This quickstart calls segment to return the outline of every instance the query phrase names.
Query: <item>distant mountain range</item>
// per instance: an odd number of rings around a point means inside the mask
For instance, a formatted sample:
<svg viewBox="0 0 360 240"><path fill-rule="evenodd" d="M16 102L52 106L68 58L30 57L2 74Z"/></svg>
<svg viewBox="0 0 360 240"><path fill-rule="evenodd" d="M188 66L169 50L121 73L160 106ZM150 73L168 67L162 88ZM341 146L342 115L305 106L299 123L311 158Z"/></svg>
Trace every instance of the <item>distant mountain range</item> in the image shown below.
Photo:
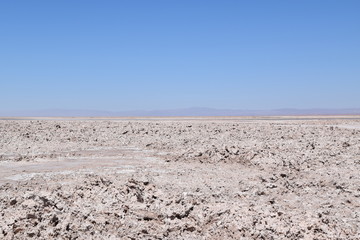
<svg viewBox="0 0 360 240"><path fill-rule="evenodd" d="M144 111L146 110L130 111L108 111L86 110L76 110L54 109L31 111L0 111L0 116L5 117L146 117L157 116L161 117L196 116L266 116L307 115L360 115L360 108L336 109L285 109L263 110L251 110L229 109L224 109L202 108L186 108L180 109L158 110Z"/></svg>

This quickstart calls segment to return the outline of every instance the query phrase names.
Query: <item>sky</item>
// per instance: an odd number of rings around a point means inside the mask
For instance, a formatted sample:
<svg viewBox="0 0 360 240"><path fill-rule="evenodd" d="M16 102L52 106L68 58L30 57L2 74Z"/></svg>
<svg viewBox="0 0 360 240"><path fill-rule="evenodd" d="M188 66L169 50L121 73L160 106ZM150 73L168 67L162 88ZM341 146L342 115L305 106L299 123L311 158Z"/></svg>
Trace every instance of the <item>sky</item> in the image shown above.
<svg viewBox="0 0 360 240"><path fill-rule="evenodd" d="M113 0L83 0L69 1L16 0L0 2L0 111L52 109L89 109L114 111L168 109L203 107L227 109L329 108L360 108L360 1L316 0L289 1L231 0Z"/></svg>

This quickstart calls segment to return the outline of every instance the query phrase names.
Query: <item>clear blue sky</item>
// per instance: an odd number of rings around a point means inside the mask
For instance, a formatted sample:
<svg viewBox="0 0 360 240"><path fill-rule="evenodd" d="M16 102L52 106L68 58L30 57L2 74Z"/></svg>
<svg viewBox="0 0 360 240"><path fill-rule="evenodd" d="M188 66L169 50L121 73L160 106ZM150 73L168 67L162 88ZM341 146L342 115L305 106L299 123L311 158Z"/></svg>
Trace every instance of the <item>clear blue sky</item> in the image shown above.
<svg viewBox="0 0 360 240"><path fill-rule="evenodd" d="M0 110L24 110L58 108L66 109L135 110L167 109L193 107L233 108L238 109L308 108L351 108L360 107L360 1L340 0L277 1L205 0L150 0L99 1L87 0L65 1L15 0L0 2Z"/></svg>

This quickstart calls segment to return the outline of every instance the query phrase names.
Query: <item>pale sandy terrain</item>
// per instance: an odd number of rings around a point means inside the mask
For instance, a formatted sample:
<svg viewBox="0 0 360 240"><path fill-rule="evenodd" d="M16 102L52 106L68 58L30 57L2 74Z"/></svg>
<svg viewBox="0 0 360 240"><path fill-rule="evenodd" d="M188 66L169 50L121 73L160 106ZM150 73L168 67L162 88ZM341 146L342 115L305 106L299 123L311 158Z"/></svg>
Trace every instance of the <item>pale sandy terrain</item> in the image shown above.
<svg viewBox="0 0 360 240"><path fill-rule="evenodd" d="M0 239L326 239L360 239L360 116L327 117L320 118L315 117L249 118L214 118L90 119L42 119L0 120Z"/></svg>

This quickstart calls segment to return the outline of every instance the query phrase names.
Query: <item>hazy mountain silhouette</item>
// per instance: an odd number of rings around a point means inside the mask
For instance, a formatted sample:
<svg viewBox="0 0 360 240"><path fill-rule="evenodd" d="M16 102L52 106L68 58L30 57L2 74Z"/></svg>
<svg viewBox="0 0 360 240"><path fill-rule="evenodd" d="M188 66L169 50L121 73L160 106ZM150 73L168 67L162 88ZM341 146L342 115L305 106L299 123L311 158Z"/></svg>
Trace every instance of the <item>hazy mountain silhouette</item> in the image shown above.
<svg viewBox="0 0 360 240"><path fill-rule="evenodd" d="M219 109L196 107L198 108L168 109L170 110L152 110L148 111L144 110L124 111L111 111L89 110L81 110L53 109L30 111L0 111L0 116L5 117L128 117L167 116L171 117L180 116L271 116L294 115L356 115L360 114L360 108L336 109L323 109L319 108L313 109L285 109L263 110L253 110L231 109Z"/></svg>

